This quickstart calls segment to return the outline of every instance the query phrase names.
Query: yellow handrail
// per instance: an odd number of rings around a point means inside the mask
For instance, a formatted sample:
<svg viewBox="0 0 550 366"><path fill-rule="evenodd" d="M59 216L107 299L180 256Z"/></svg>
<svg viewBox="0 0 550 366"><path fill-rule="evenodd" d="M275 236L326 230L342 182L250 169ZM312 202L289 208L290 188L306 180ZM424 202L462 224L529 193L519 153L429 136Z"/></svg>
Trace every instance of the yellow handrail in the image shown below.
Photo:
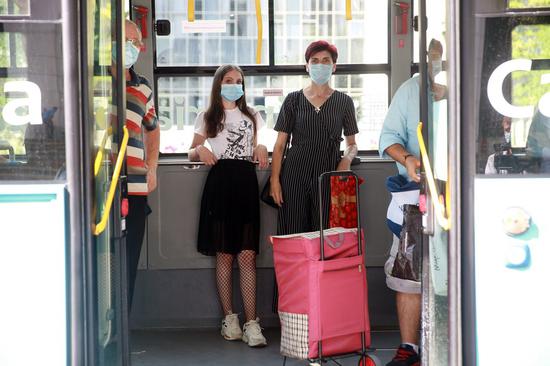
<svg viewBox="0 0 550 366"><path fill-rule="evenodd" d="M195 0L188 0L188 21L190 22L194 22L195 20Z"/></svg>
<svg viewBox="0 0 550 366"><path fill-rule="evenodd" d="M352 13L351 9L352 7L351 0L346 0L346 20L352 20Z"/></svg>
<svg viewBox="0 0 550 366"><path fill-rule="evenodd" d="M107 199L103 214L101 219L99 223L95 224L93 231L94 235L98 236L100 234L104 231L108 221L112 204L116 190L124 158L125 158L127 146L129 138L129 134L126 125L123 128L124 133L119 152L115 166L112 178L110 185Z"/></svg>
<svg viewBox="0 0 550 366"><path fill-rule="evenodd" d="M262 45L263 31L263 26L261 10L261 0L256 0L255 4L256 10L256 15L258 32L257 37L256 61L256 64L261 64Z"/></svg>
<svg viewBox="0 0 550 366"><path fill-rule="evenodd" d="M417 135L422 159L426 175L429 190L432 197L431 201L432 201L436 218L440 226L445 230L450 230L450 210L447 210L445 206L439 201L439 196L431 166L422 134L422 122L419 122L417 129ZM449 200L450 191L447 187L446 192L447 205L449 204ZM447 212L447 218L445 215Z"/></svg>
<svg viewBox="0 0 550 366"><path fill-rule="evenodd" d="M108 136L112 135L112 127L108 127L110 128L106 129L99 147L99 149L96 156L94 164L94 176L98 176L101 165L104 151Z"/></svg>

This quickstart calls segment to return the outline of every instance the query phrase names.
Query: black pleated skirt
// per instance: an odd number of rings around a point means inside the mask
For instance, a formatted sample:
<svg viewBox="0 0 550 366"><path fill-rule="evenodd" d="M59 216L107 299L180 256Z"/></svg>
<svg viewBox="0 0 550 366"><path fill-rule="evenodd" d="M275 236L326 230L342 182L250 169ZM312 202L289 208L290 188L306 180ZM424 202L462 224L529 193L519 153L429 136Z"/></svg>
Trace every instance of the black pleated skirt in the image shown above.
<svg viewBox="0 0 550 366"><path fill-rule="evenodd" d="M259 254L259 198L258 183L254 164L244 160L221 159L209 171L202 196L198 240L198 251L204 255L213 256L218 252L230 254L237 254L244 250L253 250Z"/></svg>

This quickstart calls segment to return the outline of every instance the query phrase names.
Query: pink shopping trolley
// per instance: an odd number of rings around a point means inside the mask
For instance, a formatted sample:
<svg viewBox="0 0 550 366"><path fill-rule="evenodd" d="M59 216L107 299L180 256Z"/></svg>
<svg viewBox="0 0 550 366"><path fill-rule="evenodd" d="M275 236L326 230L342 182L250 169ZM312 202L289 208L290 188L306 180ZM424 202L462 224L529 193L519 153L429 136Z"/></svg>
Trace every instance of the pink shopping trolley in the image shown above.
<svg viewBox="0 0 550 366"><path fill-rule="evenodd" d="M323 214L322 201L327 192L322 189L324 179L335 175L343 179L358 179L353 172L328 172L319 176L319 190L321 231L271 237L274 254L274 264L278 288L278 310L281 326L281 353L285 358L290 357L309 361L311 365L323 363L330 359L359 356L359 365L369 366L378 364L370 353L370 327L367 300L367 282L363 252L364 240L359 218L359 204L357 204L357 228L337 228L323 229ZM356 196L359 197L359 189L356 183Z"/></svg>

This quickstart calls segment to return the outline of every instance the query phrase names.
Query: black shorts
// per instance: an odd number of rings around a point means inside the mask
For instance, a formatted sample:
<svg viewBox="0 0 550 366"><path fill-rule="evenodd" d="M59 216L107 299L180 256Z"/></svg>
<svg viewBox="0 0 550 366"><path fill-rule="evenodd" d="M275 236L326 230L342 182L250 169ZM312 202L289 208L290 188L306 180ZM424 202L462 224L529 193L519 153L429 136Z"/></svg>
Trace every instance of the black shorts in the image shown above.
<svg viewBox="0 0 550 366"><path fill-rule="evenodd" d="M198 242L198 251L205 255L214 256L218 252L232 254L237 254L244 250L253 250L259 254L259 198L258 183L254 164L244 160L222 159L215 164L209 172L202 195Z"/></svg>

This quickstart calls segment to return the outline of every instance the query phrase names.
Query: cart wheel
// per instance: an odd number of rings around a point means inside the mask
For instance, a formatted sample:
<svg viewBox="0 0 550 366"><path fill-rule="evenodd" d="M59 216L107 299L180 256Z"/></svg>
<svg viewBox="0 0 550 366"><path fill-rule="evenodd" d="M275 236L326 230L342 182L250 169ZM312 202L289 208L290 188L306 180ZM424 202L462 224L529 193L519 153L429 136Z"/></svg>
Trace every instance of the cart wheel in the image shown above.
<svg viewBox="0 0 550 366"><path fill-rule="evenodd" d="M360 358L358 364L358 366L382 366L382 364L380 360L376 356L372 355L367 355L365 356Z"/></svg>

